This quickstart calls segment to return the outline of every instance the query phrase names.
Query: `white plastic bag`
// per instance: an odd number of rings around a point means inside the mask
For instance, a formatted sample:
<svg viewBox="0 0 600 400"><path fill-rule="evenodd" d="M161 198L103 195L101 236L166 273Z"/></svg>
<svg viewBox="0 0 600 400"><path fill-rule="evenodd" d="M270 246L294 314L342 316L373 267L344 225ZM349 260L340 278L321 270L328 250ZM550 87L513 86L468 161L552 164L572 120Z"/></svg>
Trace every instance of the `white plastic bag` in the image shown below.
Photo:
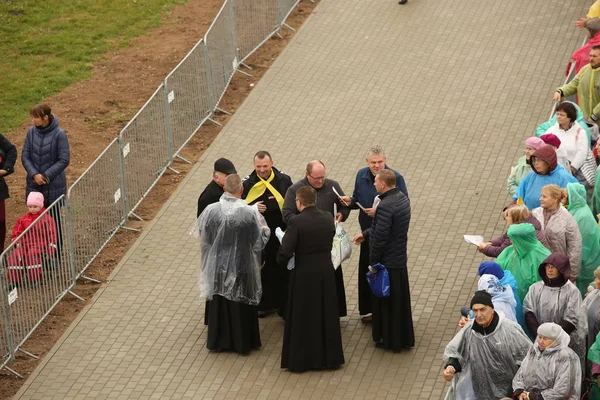
<svg viewBox="0 0 600 400"><path fill-rule="evenodd" d="M352 253L352 245L350 239L343 228L341 224L336 222L336 232L333 240L332 253L331 251L332 261L334 269L338 269L342 262L350 258Z"/></svg>

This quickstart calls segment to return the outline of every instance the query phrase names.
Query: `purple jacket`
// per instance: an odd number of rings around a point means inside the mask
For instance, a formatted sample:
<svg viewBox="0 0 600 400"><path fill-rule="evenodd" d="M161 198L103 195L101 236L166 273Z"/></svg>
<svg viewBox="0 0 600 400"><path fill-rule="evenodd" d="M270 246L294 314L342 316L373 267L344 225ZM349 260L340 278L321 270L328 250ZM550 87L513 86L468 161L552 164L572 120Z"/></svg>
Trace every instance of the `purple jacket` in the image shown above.
<svg viewBox="0 0 600 400"><path fill-rule="evenodd" d="M502 236L491 239L490 241L492 244L484 249L483 252L486 256L494 258L498 257L499 255L504 249L512 244L506 232ZM529 223L533 225L536 231L536 236L539 241L548 249L548 243L539 221L532 215L523 222L525 223Z"/></svg>

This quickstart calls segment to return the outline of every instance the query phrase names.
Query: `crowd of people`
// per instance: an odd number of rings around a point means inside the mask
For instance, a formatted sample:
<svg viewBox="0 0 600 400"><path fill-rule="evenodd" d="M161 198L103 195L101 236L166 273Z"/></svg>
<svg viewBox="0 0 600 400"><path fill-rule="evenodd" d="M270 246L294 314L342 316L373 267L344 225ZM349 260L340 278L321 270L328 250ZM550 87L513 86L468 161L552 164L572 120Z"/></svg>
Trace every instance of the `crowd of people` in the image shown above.
<svg viewBox="0 0 600 400"><path fill-rule="evenodd" d="M277 314L285 323L280 367L296 372L337 368L345 363L339 319L348 315L342 265L332 263L332 248L336 235L346 235L337 224L345 221L353 210L359 210L360 232L353 237L353 242L361 247L357 268L359 313L362 323L372 324L372 337L376 347L397 351L413 347L415 343L411 307L407 266L407 241L411 210L404 177L386 165L386 157L381 147L373 146L366 155L367 166L358 171L352 196L347 196L338 182L328 177L325 163L316 159L306 165L304 176L294 184L289 176L276 168L270 152L258 151L253 157L254 171L242 181L230 159L221 158L214 162L213 179L198 198L197 225L192 231L199 236L201 247L200 292L206 298L205 323L208 327L207 348L212 351L231 351L246 353L261 346L258 319ZM389 275L390 292L388 297L376 297L367 282L367 273L380 274L370 266L382 264Z"/></svg>
<svg viewBox="0 0 600 400"><path fill-rule="evenodd" d="M600 301L600 184L600 170L598 164L600 105L600 87L593 82L600 82L600 1L595 1L587 16L577 21L575 26L587 29L589 41L572 54L572 62L577 74L571 81L556 89L553 98L557 103L554 116L537 127L534 135L525 140L525 153L511 170L507 182L507 191L512 200L501 212L507 223L506 233L479 245L477 250L496 261L483 261L479 267L478 291L474 294L469 306L463 307L459 321L459 332L445 348L443 378L452 383L445 398L467 400L526 399L537 400L561 399L600 398ZM574 95L577 101L568 101L564 98Z"/></svg>
<svg viewBox="0 0 600 400"><path fill-rule="evenodd" d="M27 173L25 185L25 195L28 212L17 220L12 231L11 241L13 242L23 233L25 234L2 261L6 272L7 281L11 287L27 284L31 286L38 286L43 278L47 266L56 264L54 260L60 252L61 238L61 222L57 215L45 214L45 209L66 193L67 185L65 170L70 162L70 151L67 135L59 126L59 120L47 104L38 104L30 110L32 125L27 131L21 155L22 164ZM6 236L6 211L5 200L9 198L9 188L4 178L14 172L18 154L17 148L4 136L0 134L0 252L4 251Z"/></svg>

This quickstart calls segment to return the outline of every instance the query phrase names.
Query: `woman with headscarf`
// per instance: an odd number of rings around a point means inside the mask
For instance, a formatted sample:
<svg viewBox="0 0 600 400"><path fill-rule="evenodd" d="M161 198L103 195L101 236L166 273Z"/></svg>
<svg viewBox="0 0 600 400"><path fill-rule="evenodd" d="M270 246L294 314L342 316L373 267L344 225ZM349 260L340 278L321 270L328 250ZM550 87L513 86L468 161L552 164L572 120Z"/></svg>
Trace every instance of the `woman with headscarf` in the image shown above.
<svg viewBox="0 0 600 400"><path fill-rule="evenodd" d="M505 212L507 225L508 227L514 224L529 223L533 225L536 231L536 237L545 247L549 247L540 223L531 213L529 209L523 205L514 205L507 208ZM506 231L502 236L493 238L488 242L483 243L477 247L479 251L489 257L496 258L507 247L512 244Z"/></svg>
<svg viewBox="0 0 600 400"><path fill-rule="evenodd" d="M583 362L586 351L587 319L585 309L582 304L581 295L575 285L569 280L571 272L569 260L566 255L559 253L553 253L539 265L538 273L542 280L531 285L523 303L525 319L529 332L533 335L537 335L539 326L547 322L553 322L561 326L564 331L571 336L570 346Z"/></svg>
<svg viewBox="0 0 600 400"><path fill-rule="evenodd" d="M547 185L542 190L540 201L541 207L537 208L532 211L533 215L539 220L541 224L549 244L549 248L552 252L565 254L569 257L570 265L570 279L574 282L576 281L580 270L582 250L582 240L578 225L574 217L562 206L563 190L556 185Z"/></svg>
<svg viewBox="0 0 600 400"><path fill-rule="evenodd" d="M480 277L478 284L478 290L484 290L492 296L492 301L494 306L494 310L498 312L502 312L505 317L517 323L516 310L516 303L512 288L508 285L502 285L496 276L489 274L485 274Z"/></svg>
<svg viewBox="0 0 600 400"><path fill-rule="evenodd" d="M562 200L567 202L566 207L568 211L574 218L579 228L582 240L582 247L581 266L577 282L577 286L582 294L586 293L588 285L594 280L594 272L600 264L600 228L596 222L591 211L586 202L586 190L584 186L578 183L568 183L566 192L568 196Z"/></svg>
<svg viewBox="0 0 600 400"><path fill-rule="evenodd" d="M513 200L520 204L524 204L531 210L540 206L540 196L542 187L550 184L554 184L564 188L570 182L577 182L577 179L574 177L561 166L557 164L557 156L555 150L547 145L544 145L534 152L531 158L533 171L529 174L520 182L515 195L513 196Z"/></svg>
<svg viewBox="0 0 600 400"><path fill-rule="evenodd" d="M499 279L501 285L510 287L515 301L515 311L517 322L524 328L525 324L523 315L522 302L517 293L517 283L515 278L509 270L503 270L499 263L491 261L484 261L479 266L478 275L482 276L487 275L492 275Z"/></svg>
<svg viewBox="0 0 600 400"><path fill-rule="evenodd" d="M510 226L507 232L512 244L503 250L496 260L505 272L510 271L516 280L517 286L517 293L520 299L524 298L530 286L540 279L537 273L537 270L540 263L551 254L550 250L543 246L536 237L533 225L526 223Z"/></svg>
<svg viewBox="0 0 600 400"><path fill-rule="evenodd" d="M545 143L540 138L534 137L530 137L525 142L524 156L520 157L516 165L511 168L511 172L507 180L507 188L509 195L513 196L516 192L516 190L521 180L532 171L530 157L536 150Z"/></svg>
<svg viewBox="0 0 600 400"><path fill-rule="evenodd" d="M554 323L544 323L539 326L537 336L522 363L513 380L513 399L545 400L556 399L563 399L578 400L580 395L581 369L578 357L569 347L570 337L560 326Z"/></svg>

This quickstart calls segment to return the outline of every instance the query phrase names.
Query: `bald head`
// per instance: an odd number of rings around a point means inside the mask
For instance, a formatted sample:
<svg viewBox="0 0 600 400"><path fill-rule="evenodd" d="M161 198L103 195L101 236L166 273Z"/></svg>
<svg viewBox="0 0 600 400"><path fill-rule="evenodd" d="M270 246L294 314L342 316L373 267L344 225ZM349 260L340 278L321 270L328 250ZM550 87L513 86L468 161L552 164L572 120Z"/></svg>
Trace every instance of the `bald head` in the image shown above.
<svg viewBox="0 0 600 400"><path fill-rule="evenodd" d="M319 160L313 160L307 164L306 169L306 176L309 183L313 188L318 189L324 186L325 182L326 174L326 170L325 166L323 162Z"/></svg>

